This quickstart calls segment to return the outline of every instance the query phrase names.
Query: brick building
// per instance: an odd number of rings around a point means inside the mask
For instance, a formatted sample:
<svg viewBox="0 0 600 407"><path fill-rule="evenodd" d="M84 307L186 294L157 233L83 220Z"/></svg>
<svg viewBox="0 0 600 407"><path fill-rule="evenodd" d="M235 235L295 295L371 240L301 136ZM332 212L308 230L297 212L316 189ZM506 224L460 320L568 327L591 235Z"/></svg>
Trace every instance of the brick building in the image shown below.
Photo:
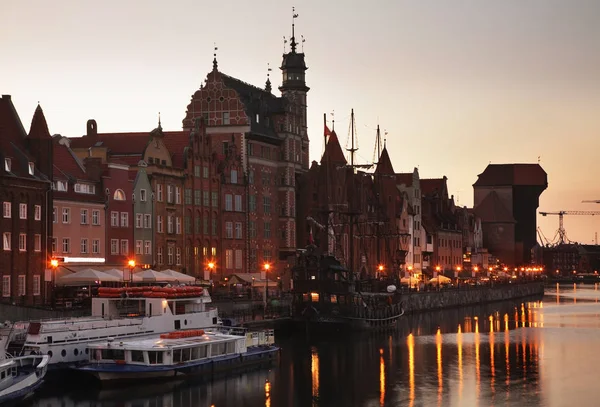
<svg viewBox="0 0 600 407"><path fill-rule="evenodd" d="M240 271L247 272L256 272L262 269L265 263L273 264L274 273L281 273L287 264L287 257L295 253L296 243L296 179L308 169L308 141L306 118L306 96L309 89L306 85L304 54L296 52L296 41L292 35L290 52L283 55L281 68L283 77L280 97L272 94L271 82L268 77L264 90L220 72L215 58L212 71L207 75L206 84L194 93L183 122L184 130L191 131L197 118L202 118L206 124L207 139L211 146L221 188L219 197L223 201L220 221L221 251L217 261L221 276Z"/></svg>
<svg viewBox="0 0 600 407"><path fill-rule="evenodd" d="M2 215L0 219L0 230L2 234L2 249L0 253L1 294L0 301L26 305L44 304L49 285L45 283L45 271L50 257L49 248L49 238L52 234L51 212L52 186L53 144L43 112L39 104L35 111L28 134L24 128L9 95L3 95L0 101L0 201L2 205Z"/></svg>

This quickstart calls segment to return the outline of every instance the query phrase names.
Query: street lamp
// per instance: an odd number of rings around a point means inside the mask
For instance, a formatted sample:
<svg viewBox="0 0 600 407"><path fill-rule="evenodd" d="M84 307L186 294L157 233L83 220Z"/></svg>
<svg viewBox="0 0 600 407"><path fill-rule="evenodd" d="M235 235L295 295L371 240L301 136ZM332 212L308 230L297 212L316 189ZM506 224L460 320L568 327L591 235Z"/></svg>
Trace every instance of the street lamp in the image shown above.
<svg viewBox="0 0 600 407"><path fill-rule="evenodd" d="M270 265L269 263L265 263L263 267L264 267L264 277L265 285L263 295L263 305L266 313L267 301L268 279L267 273L270 269Z"/></svg>
<svg viewBox="0 0 600 407"><path fill-rule="evenodd" d="M56 272L58 268L59 264L58 260L54 258L50 260L50 265L52 269L50 278L51 284L51 305L54 306L55 295L56 283ZM45 285L46 289L47 289L48 285Z"/></svg>
<svg viewBox="0 0 600 407"><path fill-rule="evenodd" d="M438 290L440 286L440 274L441 268L438 264L435 269L436 269L436 275L438 286Z"/></svg>
<svg viewBox="0 0 600 407"><path fill-rule="evenodd" d="M214 262L211 261L207 263L207 268L205 268L204 273L204 280L209 281L213 272L213 270L216 266Z"/></svg>
<svg viewBox="0 0 600 407"><path fill-rule="evenodd" d="M381 273L382 274L384 270L384 266L380 264L378 267L378 276L376 277L381 277Z"/></svg>
<svg viewBox="0 0 600 407"><path fill-rule="evenodd" d="M128 261L127 265L129 269L129 283L132 283L133 279L133 271L136 265L136 264L135 260L132 259L128 260Z"/></svg>

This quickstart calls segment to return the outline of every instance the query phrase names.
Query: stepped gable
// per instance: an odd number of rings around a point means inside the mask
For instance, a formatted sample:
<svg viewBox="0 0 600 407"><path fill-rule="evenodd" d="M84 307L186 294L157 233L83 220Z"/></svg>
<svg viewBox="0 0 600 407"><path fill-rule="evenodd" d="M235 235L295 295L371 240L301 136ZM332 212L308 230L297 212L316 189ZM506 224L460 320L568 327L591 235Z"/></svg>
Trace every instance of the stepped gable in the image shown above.
<svg viewBox="0 0 600 407"><path fill-rule="evenodd" d="M502 202L496 191L491 191L484 199L473 211L484 223L516 223L516 221L509 211Z"/></svg>
<svg viewBox="0 0 600 407"><path fill-rule="evenodd" d="M30 131L27 137L34 139L49 139L51 138L43 111L40 105L38 104L33 116L31 124Z"/></svg>
<svg viewBox="0 0 600 407"><path fill-rule="evenodd" d="M478 175L478 179L473 186L536 186L547 186L547 174L538 163L534 164L489 164L484 171L484 172Z"/></svg>
<svg viewBox="0 0 600 407"><path fill-rule="evenodd" d="M390 175L395 174L387 149L387 147L384 147L379 158L375 172L377 174L385 174ZM411 175L411 181L412 179L412 173Z"/></svg>

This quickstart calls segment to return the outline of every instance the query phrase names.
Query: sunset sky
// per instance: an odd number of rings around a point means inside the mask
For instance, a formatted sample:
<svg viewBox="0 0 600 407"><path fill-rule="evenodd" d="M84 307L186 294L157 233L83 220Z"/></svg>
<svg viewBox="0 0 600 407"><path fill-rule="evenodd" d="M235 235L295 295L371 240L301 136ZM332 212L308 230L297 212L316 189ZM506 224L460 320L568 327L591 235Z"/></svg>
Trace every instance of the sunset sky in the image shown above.
<svg viewBox="0 0 600 407"><path fill-rule="evenodd" d="M581 204L582 199L600 199L598 176L600 129L600 0L408 1L214 1L105 0L97 2L74 0L1 0L0 5L0 93L11 95L27 130L38 100L44 110L51 133L70 137L83 135L87 119L95 118L100 132L148 131L156 127L159 110L164 130L179 130L191 96L212 68L213 44L217 43L219 70L257 86L264 86L269 62L275 90L281 81L279 67L284 48L283 36L290 37L293 5L300 17L296 21L296 36L304 35L307 70L309 131L311 160L318 160L323 148L323 114L335 111L336 129L343 146L346 142L351 107L356 111L360 162L373 162L376 123L388 132L387 144L396 172L409 172L418 166L422 177L448 177L450 192L461 205L473 205L473 184L488 163L539 162L548 174L549 187L541 197L540 210L600 210L600 204ZM565 216L567 235L573 240L591 244L600 226L600 217ZM538 218L544 234L551 240L558 226L558 217Z"/></svg>

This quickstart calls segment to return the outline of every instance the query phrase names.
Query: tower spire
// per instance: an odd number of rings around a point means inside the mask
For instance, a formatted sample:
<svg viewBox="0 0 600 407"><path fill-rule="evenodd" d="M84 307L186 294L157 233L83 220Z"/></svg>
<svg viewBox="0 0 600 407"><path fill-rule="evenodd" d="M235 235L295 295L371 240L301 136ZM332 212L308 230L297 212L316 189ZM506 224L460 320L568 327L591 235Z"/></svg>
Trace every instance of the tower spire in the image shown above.
<svg viewBox="0 0 600 407"><path fill-rule="evenodd" d="M214 52L213 57L214 55L213 64L213 71L217 71L218 70L217 53L218 48L216 45L216 43L214 43Z"/></svg>
<svg viewBox="0 0 600 407"><path fill-rule="evenodd" d="M295 7L292 7L293 11L292 28L292 35L290 41L291 51L292 53L296 53L296 47L297 45L295 39L295 20L298 16L297 12L296 14L295 11Z"/></svg>
<svg viewBox="0 0 600 407"><path fill-rule="evenodd" d="M272 90L270 78L270 71L271 73L270 63L268 63L267 78L266 84L265 86L265 90L270 93L271 93Z"/></svg>
<svg viewBox="0 0 600 407"><path fill-rule="evenodd" d="M162 129L161 122L160 112L158 112L158 128L161 129Z"/></svg>

